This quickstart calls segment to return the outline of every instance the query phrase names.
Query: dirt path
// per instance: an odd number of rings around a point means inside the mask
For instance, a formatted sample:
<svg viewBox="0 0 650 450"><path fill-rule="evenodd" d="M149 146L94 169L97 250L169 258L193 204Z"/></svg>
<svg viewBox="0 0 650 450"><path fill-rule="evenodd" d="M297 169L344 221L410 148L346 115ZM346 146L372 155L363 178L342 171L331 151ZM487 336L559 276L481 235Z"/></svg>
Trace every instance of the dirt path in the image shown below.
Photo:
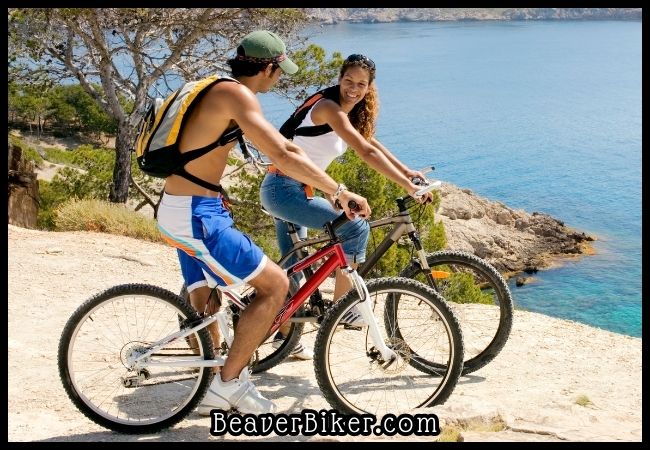
<svg viewBox="0 0 650 450"><path fill-rule="evenodd" d="M59 338L66 320L83 300L111 286L135 281L156 284L176 292L182 284L174 249L125 237L83 232L59 233L28 230L9 225L8 314L8 441L223 441L247 439L264 441L309 440L426 440L416 436L392 437L278 437L214 437L209 434L210 420L193 413L175 427L154 435L132 436L111 432L86 419L67 398L59 380L56 357ZM444 423L473 424L461 436L467 441L503 440L508 441L642 441L641 417L641 340L542 315L517 310L510 339L501 354L489 365L473 374L463 377L445 405L417 412L434 412ZM252 377L260 390L279 405L281 412L295 413L303 409L329 409L315 382L313 366L310 361L288 360L268 372ZM484 425L498 419L505 423L506 430L489 433ZM576 403L580 395L591 401L585 407Z"/></svg>

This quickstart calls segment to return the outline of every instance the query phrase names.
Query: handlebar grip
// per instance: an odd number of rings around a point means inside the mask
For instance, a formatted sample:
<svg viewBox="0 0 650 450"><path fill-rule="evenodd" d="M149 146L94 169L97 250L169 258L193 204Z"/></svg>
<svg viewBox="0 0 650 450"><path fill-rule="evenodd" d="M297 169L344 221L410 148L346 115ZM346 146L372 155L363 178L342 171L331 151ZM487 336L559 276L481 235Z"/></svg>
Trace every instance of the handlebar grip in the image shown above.
<svg viewBox="0 0 650 450"><path fill-rule="evenodd" d="M432 166L427 166L420 169L419 170L421 173L426 174L430 172L435 170L435 166L431 165Z"/></svg>
<svg viewBox="0 0 650 450"><path fill-rule="evenodd" d="M357 211L361 208L359 206L354 200L350 200L348 203L348 207L353 211ZM341 204L337 198L335 201L335 206L339 209L343 209L342 205Z"/></svg>

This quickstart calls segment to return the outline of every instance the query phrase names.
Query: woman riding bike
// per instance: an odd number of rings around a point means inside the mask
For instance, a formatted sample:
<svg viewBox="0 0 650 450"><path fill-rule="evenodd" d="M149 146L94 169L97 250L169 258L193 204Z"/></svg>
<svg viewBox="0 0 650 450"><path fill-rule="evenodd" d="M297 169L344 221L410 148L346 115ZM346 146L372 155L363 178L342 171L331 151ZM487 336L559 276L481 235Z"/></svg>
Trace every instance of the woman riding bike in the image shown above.
<svg viewBox="0 0 650 450"><path fill-rule="evenodd" d="M374 62L365 56L354 53L346 59L341 67L338 84L325 89L310 98L296 110L279 131L301 147L316 165L324 170L350 146L371 167L412 194L422 188L411 181L415 178L425 179L421 172L410 169L400 161L374 137L378 110L378 95L375 83L376 67ZM300 238L306 238L308 228L321 229L326 222L334 219L340 213L331 196L315 197L312 188L283 173L272 165L262 182L260 196L262 205L276 220L276 234L281 255L287 253L292 245L285 221L296 225ZM342 241L348 263L353 267L364 262L369 231L367 221L357 218L339 229L338 234ZM333 297L335 301L353 287L345 274L337 271ZM304 345L298 343L292 355L308 360L312 354ZM349 324L355 324L360 318L358 312L352 310L347 318ZM287 333L289 324L285 324L275 337L280 341ZM427 203L432 200L432 195L429 191L418 200ZM302 117L299 112L306 114L298 124L296 117ZM289 259L288 264L295 262Z"/></svg>

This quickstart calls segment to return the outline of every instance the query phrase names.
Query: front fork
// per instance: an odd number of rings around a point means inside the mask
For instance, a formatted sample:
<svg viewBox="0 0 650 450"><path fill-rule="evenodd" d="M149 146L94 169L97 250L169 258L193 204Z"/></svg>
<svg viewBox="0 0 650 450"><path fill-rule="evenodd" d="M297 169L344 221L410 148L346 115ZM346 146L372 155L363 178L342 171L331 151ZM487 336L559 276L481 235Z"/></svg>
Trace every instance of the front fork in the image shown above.
<svg viewBox="0 0 650 450"><path fill-rule="evenodd" d="M350 278L359 295L360 300L357 307L369 329L369 333L374 346L380 353L384 361L391 362L397 358L397 354L387 346L382 337L372 307L368 290L364 281L354 268L347 267L342 269Z"/></svg>
<svg viewBox="0 0 650 450"><path fill-rule="evenodd" d="M427 254L422 245L418 233L415 229L411 223L411 228L408 233L409 237L413 244L416 251L419 262L422 270L426 275L427 281L429 285L435 289L437 289L434 277L429 266L427 258Z"/></svg>

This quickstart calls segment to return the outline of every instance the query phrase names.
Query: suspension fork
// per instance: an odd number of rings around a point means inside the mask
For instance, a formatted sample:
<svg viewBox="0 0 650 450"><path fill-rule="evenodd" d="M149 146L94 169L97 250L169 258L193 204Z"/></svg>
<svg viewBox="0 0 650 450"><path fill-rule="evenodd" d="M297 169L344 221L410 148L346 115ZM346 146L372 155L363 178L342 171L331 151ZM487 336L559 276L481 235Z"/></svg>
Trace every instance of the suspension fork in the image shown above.
<svg viewBox="0 0 650 450"><path fill-rule="evenodd" d="M389 362L394 361L397 357L396 353L388 347L382 338L372 307L368 290L363 278L358 274L356 270L347 266L342 269L350 278L354 286L358 293L360 300L357 306L363 318L368 325L371 339L375 347L381 354L384 361Z"/></svg>
<svg viewBox="0 0 650 450"><path fill-rule="evenodd" d="M437 286L435 280L428 263L427 258L426 252L423 247L420 239L419 234L411 222L406 225L407 233L416 251L419 263L423 271L425 272L428 283L430 286L437 290Z"/></svg>

